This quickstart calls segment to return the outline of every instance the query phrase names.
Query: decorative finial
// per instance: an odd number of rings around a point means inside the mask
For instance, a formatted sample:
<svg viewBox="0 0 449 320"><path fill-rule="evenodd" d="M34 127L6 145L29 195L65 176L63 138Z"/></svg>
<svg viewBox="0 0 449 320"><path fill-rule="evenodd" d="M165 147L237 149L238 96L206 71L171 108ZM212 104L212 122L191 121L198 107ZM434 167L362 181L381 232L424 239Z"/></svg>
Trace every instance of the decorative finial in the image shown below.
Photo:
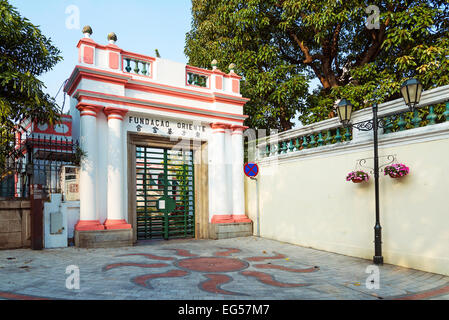
<svg viewBox="0 0 449 320"><path fill-rule="evenodd" d="M230 73L234 73L234 70L236 66L234 63L231 63L229 66Z"/></svg>
<svg viewBox="0 0 449 320"><path fill-rule="evenodd" d="M213 61L212 59L211 65L214 70L217 68L218 61L215 59Z"/></svg>
<svg viewBox="0 0 449 320"><path fill-rule="evenodd" d="M87 25L83 27L82 32L86 38L90 38L90 36L91 36L93 32L91 27L88 25Z"/></svg>
<svg viewBox="0 0 449 320"><path fill-rule="evenodd" d="M116 40L117 42L117 37L115 33L113 32L112 32L108 34L107 38L109 42L109 43L114 44L115 44Z"/></svg>

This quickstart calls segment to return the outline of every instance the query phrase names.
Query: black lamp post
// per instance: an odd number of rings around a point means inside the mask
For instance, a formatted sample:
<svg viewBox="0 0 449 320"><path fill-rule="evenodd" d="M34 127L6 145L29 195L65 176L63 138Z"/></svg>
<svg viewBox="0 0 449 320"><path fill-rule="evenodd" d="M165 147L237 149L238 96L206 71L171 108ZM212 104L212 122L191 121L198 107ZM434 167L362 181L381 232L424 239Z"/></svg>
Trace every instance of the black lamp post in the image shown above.
<svg viewBox="0 0 449 320"><path fill-rule="evenodd" d="M368 131L373 130L374 142L374 166L375 188L375 212L376 220L374 228L374 233L375 253L373 257L373 263L377 265L383 264L381 233L379 202L379 170L378 147L378 129L383 128L384 124L383 118L401 114L402 112L395 114L391 114L384 116L379 120L378 117L378 108L377 104L373 104L373 119L353 124L350 122L353 109L353 106L350 101L346 99L342 99L337 106L337 111L340 121L344 127L351 127L363 131ZM405 81L401 87L401 93L407 106L408 106L410 111L414 111L420 100L422 91L422 84L416 79L412 79Z"/></svg>

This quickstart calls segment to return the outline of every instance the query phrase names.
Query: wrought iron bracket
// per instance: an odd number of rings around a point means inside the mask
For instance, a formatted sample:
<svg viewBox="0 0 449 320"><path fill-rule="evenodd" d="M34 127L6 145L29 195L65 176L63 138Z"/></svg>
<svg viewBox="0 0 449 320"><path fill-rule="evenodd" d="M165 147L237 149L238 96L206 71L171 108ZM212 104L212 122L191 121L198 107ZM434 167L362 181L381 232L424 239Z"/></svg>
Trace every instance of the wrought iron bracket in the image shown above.
<svg viewBox="0 0 449 320"><path fill-rule="evenodd" d="M392 154L390 155L380 156L377 158L386 158L386 162L380 165L379 166L379 172L383 172L385 167L397 161L397 156L396 154ZM374 159L374 157L370 157L368 158L364 158L356 160L356 171L358 167L359 168L364 168L369 169L371 174L374 174L374 168L366 165L367 161L367 160Z"/></svg>
<svg viewBox="0 0 449 320"><path fill-rule="evenodd" d="M350 127L358 129L360 131L369 131L373 130L374 126L374 120L372 119L370 120L364 121L352 124L349 124ZM383 119L378 119L377 123L377 127L379 128L383 128L384 126L384 122L381 120Z"/></svg>
<svg viewBox="0 0 449 320"><path fill-rule="evenodd" d="M409 110L399 112L390 114L383 115L378 118L377 125L378 128L385 128L385 127L387 123L396 121L400 116L409 112L411 111ZM370 120L363 121L355 123L350 123L343 127L357 128L360 131L369 131L373 130L374 126L374 119L370 119Z"/></svg>

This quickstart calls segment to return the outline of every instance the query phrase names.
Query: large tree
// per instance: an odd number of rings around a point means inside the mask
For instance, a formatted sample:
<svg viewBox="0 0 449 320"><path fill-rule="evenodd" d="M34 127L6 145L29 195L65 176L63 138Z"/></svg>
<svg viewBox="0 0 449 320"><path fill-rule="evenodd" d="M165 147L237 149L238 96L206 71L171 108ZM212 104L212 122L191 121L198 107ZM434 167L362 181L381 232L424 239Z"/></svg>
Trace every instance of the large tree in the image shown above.
<svg viewBox="0 0 449 320"><path fill-rule="evenodd" d="M11 135L20 121L26 118L40 122L54 121L58 119L58 108L53 98L43 92L44 85L37 77L53 68L58 61L62 60L59 50L51 44L51 40L42 35L38 27L32 24L28 19L21 17L17 10L5 0L0 0L0 124L2 136ZM1 139L2 143L0 152L7 152L5 139Z"/></svg>
<svg viewBox="0 0 449 320"><path fill-rule="evenodd" d="M226 69L228 64L233 62L237 65L236 70L243 76L242 93L252 99L245 107L245 113L251 115L246 124L255 127L265 127L289 129L294 115L299 111L299 118L305 125L332 116L333 101L343 97L350 99L359 109L375 99L379 102L399 97L399 88L404 79L415 76L423 82L425 89L449 83L449 3L441 0L386 1L286 0L192 0L192 27L186 38L185 52L191 65L208 68L212 59L218 59L220 69ZM318 79L319 86L312 91L308 89L308 83L313 79ZM376 11L365 10L371 5L376 5L380 13L377 26Z"/></svg>

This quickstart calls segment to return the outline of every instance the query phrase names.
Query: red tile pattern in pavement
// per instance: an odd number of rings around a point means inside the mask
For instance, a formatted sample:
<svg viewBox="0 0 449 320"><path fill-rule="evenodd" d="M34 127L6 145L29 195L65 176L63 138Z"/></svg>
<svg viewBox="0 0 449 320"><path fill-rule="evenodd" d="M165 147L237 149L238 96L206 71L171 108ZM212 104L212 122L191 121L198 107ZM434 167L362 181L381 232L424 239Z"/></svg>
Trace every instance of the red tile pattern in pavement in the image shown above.
<svg viewBox="0 0 449 320"><path fill-rule="evenodd" d="M189 274L189 272L181 270L172 270L162 273L153 274L149 274L136 277L132 280L135 284L148 288L152 288L152 287L149 282L149 280L158 278L175 277L181 277Z"/></svg>
<svg viewBox="0 0 449 320"><path fill-rule="evenodd" d="M439 287L430 289L430 290L423 291L416 293L401 296L389 298L385 298L385 299L398 300L416 300L427 299L437 297L449 293L449 285Z"/></svg>
<svg viewBox="0 0 449 320"><path fill-rule="evenodd" d="M176 255L187 257L195 257L198 255L190 253L190 251L188 250L183 249L179 249L173 248L175 249L164 249L167 250L174 250L176 251Z"/></svg>
<svg viewBox="0 0 449 320"><path fill-rule="evenodd" d="M149 259L160 260L173 260L176 258L170 257L166 257L149 254L139 253L131 253L133 254L128 254L118 255L118 257L126 256L130 256L134 255L143 256Z"/></svg>
<svg viewBox="0 0 449 320"><path fill-rule="evenodd" d="M110 264L104 267L103 270L106 271L114 268L132 266L144 268L155 268L169 266L168 264L164 263L145 264L139 263L123 262L125 263L120 263Z"/></svg>
<svg viewBox="0 0 449 320"><path fill-rule="evenodd" d="M266 273L253 271L244 271L239 273L246 276L254 277L261 282L272 286L281 287L296 287L307 286L310 284L305 284L285 283L277 281L276 281L272 275Z"/></svg>
<svg viewBox="0 0 449 320"><path fill-rule="evenodd" d="M227 249L226 251L216 252L213 254L216 256L228 256L233 253L237 253L241 252L241 250L233 248L224 248L222 249Z"/></svg>
<svg viewBox="0 0 449 320"><path fill-rule="evenodd" d="M53 299L42 297L34 296L18 294L8 292L4 292L0 291L0 298L11 300L51 300Z"/></svg>
<svg viewBox="0 0 449 320"><path fill-rule="evenodd" d="M240 293L225 290L220 288L220 285L227 283L233 280L233 278L229 276L221 274L205 274L204 276L208 278L209 279L205 281L200 283L199 286L200 289L211 293L229 295L245 295Z"/></svg>
<svg viewBox="0 0 449 320"><path fill-rule="evenodd" d="M308 268L304 269L300 269L290 268L283 266L271 264L257 264L253 266L260 269L275 269L282 270L290 272L303 273L315 272L319 270L319 268L315 267Z"/></svg>
<svg viewBox="0 0 449 320"><path fill-rule="evenodd" d="M231 248L220 248L226 250L214 252L214 256L202 257L192 253L188 250L176 248L163 250L175 250L177 256L188 257L181 259L177 259L173 257L164 257L150 254L138 253L125 254L119 256L133 256L131 255L143 256L149 259L164 260L174 260L172 264L180 269L172 270L162 273L141 275L132 279L133 283L143 286L147 288L152 288L148 280L159 278L165 278L180 277L188 275L192 271L206 273L202 275L208 279L197 285L201 290L212 293L230 295L247 295L241 293L224 290L219 286L234 280L231 276L217 273L238 272L243 275L249 277L253 277L265 284L278 287L297 287L306 286L310 284L285 283L275 280L273 276L267 273L252 271L242 271L251 265L246 261L260 261L274 259L282 259L287 257L282 254L274 252L275 256L258 256L241 259L227 257L232 254L241 252L241 249ZM266 263L267 264L257 264L253 266L262 269L274 269L298 273L305 273L318 271L319 267L302 269L298 269ZM127 262L122 262L108 265L103 268L103 272L114 268L131 266L147 268L165 267L169 265L165 263L146 264Z"/></svg>
<svg viewBox="0 0 449 320"><path fill-rule="evenodd" d="M239 271L248 267L248 263L241 260L232 258L210 257L200 257L196 258L183 259L177 262L177 266L186 269L193 271L204 272L226 272Z"/></svg>
<svg viewBox="0 0 449 320"><path fill-rule="evenodd" d="M282 254L277 253L277 255L275 256L259 256L246 258L245 260L250 261L260 261L272 259L282 259L286 258L286 256Z"/></svg>

